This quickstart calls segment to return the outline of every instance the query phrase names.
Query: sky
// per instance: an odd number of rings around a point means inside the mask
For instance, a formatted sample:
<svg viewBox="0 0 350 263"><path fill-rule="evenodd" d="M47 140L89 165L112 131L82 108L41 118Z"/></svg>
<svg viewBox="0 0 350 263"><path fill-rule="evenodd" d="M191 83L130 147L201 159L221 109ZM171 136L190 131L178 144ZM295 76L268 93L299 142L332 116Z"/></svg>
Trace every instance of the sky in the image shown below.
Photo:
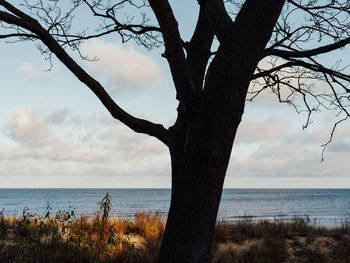
<svg viewBox="0 0 350 263"><path fill-rule="evenodd" d="M80 82L53 56L53 69L46 71L50 65L30 41L10 44L0 41L1 98L0 111L0 188L77 188L167 188L171 186L170 158L167 148L160 142L149 136L135 133L111 117L91 91ZM307 116L303 114L297 114L290 106L278 104L276 97L266 94L247 104L235 141L225 182L225 188L350 188L350 182L350 126L347 122L337 129L333 140L325 154L325 161L321 162L322 144L328 140L335 119L335 112L321 112L314 115L312 124L306 129L302 128ZM116 36L109 36L105 38L84 42L81 47L82 52L98 59L94 62L81 61L76 54L71 53L83 67L103 85L120 106L136 116L148 119L168 127L175 122L177 103L170 73L165 60L161 55L163 47L149 51L131 42L122 45ZM183 38L188 40L195 24L196 0L190 8L171 1ZM77 25L89 25L88 16L84 15ZM350 47L341 51L340 56L350 57Z"/></svg>

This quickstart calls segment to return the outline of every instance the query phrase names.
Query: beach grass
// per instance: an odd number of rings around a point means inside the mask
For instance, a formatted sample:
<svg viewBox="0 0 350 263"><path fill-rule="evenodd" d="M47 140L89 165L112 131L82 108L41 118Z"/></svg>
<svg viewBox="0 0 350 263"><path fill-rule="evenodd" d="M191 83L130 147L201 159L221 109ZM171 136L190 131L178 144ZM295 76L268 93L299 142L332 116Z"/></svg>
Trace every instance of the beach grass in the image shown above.
<svg viewBox="0 0 350 263"><path fill-rule="evenodd" d="M29 213L25 208L21 217L7 217L0 211L0 262L128 262L138 262L147 263L156 261L166 220L161 212L154 212L146 211L136 213L133 220L128 220L109 216L110 208L110 197L108 193L100 203L100 211L93 216L75 215L74 210L60 211L54 215L50 215L50 210L43 216ZM320 263L324 262L345 263L350 262L350 227L349 220L345 220L341 226L330 228L321 226L307 217L296 217L288 222L277 219L272 221L266 220L257 221L247 220L232 222L219 221L216 226L212 244L211 262L216 263L247 263L316 262Z"/></svg>

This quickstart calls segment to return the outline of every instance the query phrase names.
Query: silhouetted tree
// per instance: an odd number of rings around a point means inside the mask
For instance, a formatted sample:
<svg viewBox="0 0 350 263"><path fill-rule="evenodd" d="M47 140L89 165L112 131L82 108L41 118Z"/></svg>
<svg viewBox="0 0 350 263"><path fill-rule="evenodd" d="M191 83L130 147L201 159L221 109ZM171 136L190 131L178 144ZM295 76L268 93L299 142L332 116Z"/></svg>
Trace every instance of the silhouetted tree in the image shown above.
<svg viewBox="0 0 350 263"><path fill-rule="evenodd" d="M41 43L40 50L50 58L53 54L81 81L96 95L113 117L137 132L154 136L168 146L171 155L172 177L171 204L158 262L208 262L213 231L216 219L226 171L237 129L243 113L246 100L252 100L263 91L268 89L277 95L279 101L291 104L298 111L306 111L308 116L305 126L309 125L311 113L322 108L336 110L340 118L335 125L347 119L350 94L349 85L350 77L341 61L335 61L331 66L323 64L322 55L343 48L350 43L349 1L343 0L287 0L242 1L225 0L198 0L199 8L198 20L191 39L187 43L181 38L176 19L167 0L72 0L72 9L63 12L58 1L23 1L17 8L8 1L0 0L0 19L2 27L0 37L17 41L31 40ZM122 109L108 94L101 84L91 76L64 50L67 46L79 51L79 45L82 41L116 32L123 42L133 40L147 48L165 46L162 56L168 61L179 103L176 122L168 130L159 124L134 117ZM96 34L84 30L79 33L72 33L73 14L78 7L87 7L93 15L101 19ZM328 88L321 91L313 86L311 82L326 83ZM134 8L140 15L124 16ZM155 20L150 10L155 14Z"/></svg>

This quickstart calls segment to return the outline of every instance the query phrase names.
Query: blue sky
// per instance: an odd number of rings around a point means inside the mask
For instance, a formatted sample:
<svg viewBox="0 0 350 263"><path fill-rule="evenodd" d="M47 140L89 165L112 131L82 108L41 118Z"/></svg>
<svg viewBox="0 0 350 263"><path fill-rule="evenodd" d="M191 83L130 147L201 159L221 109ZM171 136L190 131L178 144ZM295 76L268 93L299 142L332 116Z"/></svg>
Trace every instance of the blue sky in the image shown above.
<svg viewBox="0 0 350 263"><path fill-rule="evenodd" d="M0 68L2 80L0 84L1 95L0 114L0 187L170 187L170 163L167 148L155 139L141 134L136 134L112 118L90 91L71 74L57 59L53 59L54 66L50 72L44 71L49 65L32 43L7 44L1 41L1 57ZM350 160L350 124L343 124L336 132L334 140L326 152L325 162L321 163L321 145L327 141L334 121L335 112L322 112L313 116L314 123L306 130L302 129L306 116L296 114L290 106L277 104L277 99L267 93L254 102L248 103L236 139L224 187L236 188L243 187L274 188L336 187L345 188L350 187L350 163L345 160ZM82 52L100 58L97 62L79 62L88 72L101 82L120 105L135 115L149 119L168 127L175 121L177 104L170 74L165 59L161 57L162 47L149 52L131 42L121 45L116 36L110 36L103 39L89 41L82 45ZM171 1L184 39L188 40L194 25L197 1L193 1L193 6L184 8L181 4ZM341 51L340 56L350 58L350 48ZM88 23L88 17L83 16L79 24ZM325 59L331 63L333 56Z"/></svg>

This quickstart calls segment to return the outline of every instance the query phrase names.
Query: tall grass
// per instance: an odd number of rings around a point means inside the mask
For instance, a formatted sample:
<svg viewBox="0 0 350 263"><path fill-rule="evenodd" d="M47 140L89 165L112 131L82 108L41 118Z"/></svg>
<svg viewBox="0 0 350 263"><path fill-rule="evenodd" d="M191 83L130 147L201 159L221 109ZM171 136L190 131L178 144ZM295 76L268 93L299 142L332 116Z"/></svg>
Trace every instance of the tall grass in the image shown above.
<svg viewBox="0 0 350 263"><path fill-rule="evenodd" d="M100 203L100 211L91 218L84 216L76 216L74 209L66 211L59 211L55 216L51 216L49 208L44 216L29 213L28 208L24 209L21 217L5 217L4 212L0 212L0 262L146 262L154 262L157 255L164 225L159 212L152 213L140 212L135 215L134 221L128 221L121 219L108 217L111 209L111 196L107 193Z"/></svg>
<svg viewBox="0 0 350 263"><path fill-rule="evenodd" d="M317 221L313 221L307 217L296 217L289 221L285 221L277 219L273 221L265 220L254 222L250 220L238 221L234 223L220 222L216 225L213 241L212 256L212 262L219 263L231 262L235 263L275 263L288 262L293 263L297 262L320 263L350 263L350 225L343 224L339 227L329 228L318 224Z"/></svg>
<svg viewBox="0 0 350 263"><path fill-rule="evenodd" d="M11 217L5 216L4 211L0 211L0 262L96 262L137 262L148 263L156 261L164 229L164 218L160 212L140 212L136 213L133 220L126 220L110 216L111 206L111 197L108 193L99 203L100 209L92 218L83 215L77 216L72 208L60 211L53 215L48 204L44 217L37 214L31 214L26 207L23 212L21 217ZM214 233L211 262L216 263L274 263L289 262L346 263L350 262L350 225L345 223L341 226L336 228L328 228L320 226L306 217L296 218L289 222L278 220L273 221L263 220L256 222L249 220L234 222L218 222Z"/></svg>

